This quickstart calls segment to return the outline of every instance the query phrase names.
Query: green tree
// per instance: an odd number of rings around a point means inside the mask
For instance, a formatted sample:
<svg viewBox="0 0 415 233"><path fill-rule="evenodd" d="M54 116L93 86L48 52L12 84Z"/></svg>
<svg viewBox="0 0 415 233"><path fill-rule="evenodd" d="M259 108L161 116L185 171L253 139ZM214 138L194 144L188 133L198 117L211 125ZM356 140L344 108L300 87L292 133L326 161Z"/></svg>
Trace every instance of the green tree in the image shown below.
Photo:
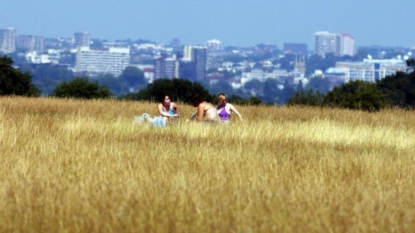
<svg viewBox="0 0 415 233"><path fill-rule="evenodd" d="M407 68L407 72L410 72L410 70L413 74L415 71L415 59L411 58L412 59L409 59L406 61L408 69Z"/></svg>
<svg viewBox="0 0 415 233"><path fill-rule="evenodd" d="M306 61L306 69L305 76L310 77L316 70L320 70L324 72L326 70L331 67L335 67L336 62L341 59L333 54L334 53L329 53L325 54L324 58L319 55L313 55L309 57Z"/></svg>
<svg viewBox="0 0 415 233"><path fill-rule="evenodd" d="M254 96L252 96L249 100L249 104L252 105L260 105L261 104L261 100L258 98Z"/></svg>
<svg viewBox="0 0 415 233"><path fill-rule="evenodd" d="M189 103L192 96L197 93L201 97L207 101L214 101L213 97L200 83L196 82L192 82L188 80L184 79L158 79L152 83L147 86L147 88L141 90L137 93L132 94L128 94L122 98L125 98L123 99L139 100L154 101L161 102L165 95L170 95L171 98L188 103Z"/></svg>
<svg viewBox="0 0 415 233"><path fill-rule="evenodd" d="M280 95L283 93L279 87L280 83L276 82L278 81L274 79L266 79L265 83L264 84L264 88L263 93L264 97L263 98L264 102L272 104L275 103L279 102Z"/></svg>
<svg viewBox="0 0 415 233"><path fill-rule="evenodd" d="M312 106L321 106L323 102L324 97L323 93L322 95L319 91L314 92L313 89L308 90L310 91L305 92L301 90L301 91L296 92L292 98L290 98L287 104L289 106L297 105Z"/></svg>
<svg viewBox="0 0 415 233"><path fill-rule="evenodd" d="M402 72L397 72L397 73L386 77L380 80L377 84L379 88L384 94L389 104L400 107L407 108L411 108L415 107L415 73L413 72L409 74Z"/></svg>
<svg viewBox="0 0 415 233"><path fill-rule="evenodd" d="M124 83L120 82L120 80L115 77L111 74L102 74L95 77L95 80L97 80L99 85L104 86L108 88L110 92L117 96L121 96L127 93L128 93L128 89L125 85Z"/></svg>
<svg viewBox="0 0 415 233"><path fill-rule="evenodd" d="M296 58L294 54L285 54L284 57L280 58L278 62L280 65L280 69L286 70L288 71L292 71L294 68L294 63Z"/></svg>
<svg viewBox="0 0 415 233"><path fill-rule="evenodd" d="M357 81L353 81L334 88L334 89L325 96L323 101L325 106L337 107L342 108L355 109L369 111L377 111L387 106L386 104L384 95L375 83L366 82L359 80Z"/></svg>
<svg viewBox="0 0 415 233"><path fill-rule="evenodd" d="M247 90L262 90L264 86L264 83L263 83L257 79L253 79L249 81L244 84L244 88Z"/></svg>
<svg viewBox="0 0 415 233"><path fill-rule="evenodd" d="M13 65L19 66L23 64L27 64L29 63L24 55L24 53L20 53L16 51L17 52L11 53L10 52L7 56L12 59L13 63Z"/></svg>
<svg viewBox="0 0 415 233"><path fill-rule="evenodd" d="M60 83L64 81L68 81L74 78L73 72L66 67L67 66L62 66L54 64L39 64L33 67L35 68L30 68L30 71L33 75L33 83L41 90L43 95L50 95L53 91ZM27 69L26 66L21 66L22 69Z"/></svg>
<svg viewBox="0 0 415 233"><path fill-rule="evenodd" d="M323 63L323 59L321 56L317 55L313 55L308 58L307 57L306 64L306 68L305 75L306 77L310 77L315 71L316 70L320 70L322 69L321 64Z"/></svg>
<svg viewBox="0 0 415 233"><path fill-rule="evenodd" d="M210 81L207 79L202 80L196 81L201 85L205 88L205 89L210 90L211 86Z"/></svg>
<svg viewBox="0 0 415 233"><path fill-rule="evenodd" d="M245 99L240 96L234 95L230 95L232 96L228 96L228 102L233 103L231 104L242 105L259 105L261 104L261 100L258 98L253 96L249 97L251 98Z"/></svg>
<svg viewBox="0 0 415 233"><path fill-rule="evenodd" d="M250 99L252 97L252 93L251 92L247 92L243 91L240 87L239 89L235 89L234 92L234 94L232 95L238 96L244 99Z"/></svg>
<svg viewBox="0 0 415 233"><path fill-rule="evenodd" d="M294 95L295 91L293 86L292 86L285 82L284 87L279 93L279 96L276 103L280 105L284 105L288 103L290 98Z"/></svg>
<svg viewBox="0 0 415 233"><path fill-rule="evenodd" d="M230 83L224 80L220 80L216 83L211 85L210 89L208 90L214 95L216 95L220 93L225 93L228 95L232 95L234 94L234 90Z"/></svg>
<svg viewBox="0 0 415 233"><path fill-rule="evenodd" d="M111 94L107 87L99 86L97 82L91 82L85 77L77 77L68 82L63 82L57 86L51 96L63 98L81 98L88 99L103 98L107 98L111 96Z"/></svg>
<svg viewBox="0 0 415 233"><path fill-rule="evenodd" d="M137 67L129 66L125 68L119 78L120 81L125 83L128 87L129 88L140 89L146 86L147 85L147 81L144 76L144 72L138 68Z"/></svg>
<svg viewBox="0 0 415 233"><path fill-rule="evenodd" d="M325 94L329 92L330 90L330 84L329 80L325 78L316 77L309 79L309 82L305 88L307 90L313 89L315 92L318 91L323 94Z"/></svg>
<svg viewBox="0 0 415 233"><path fill-rule="evenodd" d="M4 96L5 95L14 95L33 96L37 96L40 94L40 90L32 83L32 75L28 72L23 73L21 70L17 69L12 66L13 60L5 55L0 58L0 95Z"/></svg>

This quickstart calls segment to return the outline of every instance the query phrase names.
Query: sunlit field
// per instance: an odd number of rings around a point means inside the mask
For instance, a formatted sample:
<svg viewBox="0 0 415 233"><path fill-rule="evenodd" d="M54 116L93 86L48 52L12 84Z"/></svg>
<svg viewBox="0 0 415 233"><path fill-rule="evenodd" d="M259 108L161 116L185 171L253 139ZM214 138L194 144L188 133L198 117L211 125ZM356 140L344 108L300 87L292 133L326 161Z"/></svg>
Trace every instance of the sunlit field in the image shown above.
<svg viewBox="0 0 415 233"><path fill-rule="evenodd" d="M135 116L146 112L155 117L157 103L123 102L112 100L73 100L37 98L3 97L0 102L0 232L413 232L415 228L415 112L394 109L373 113L346 110L299 107L270 107L236 106L244 118L243 124L235 117L231 125L217 126L185 123L195 108L179 104L181 119L165 128L153 128L147 125L133 123Z"/></svg>

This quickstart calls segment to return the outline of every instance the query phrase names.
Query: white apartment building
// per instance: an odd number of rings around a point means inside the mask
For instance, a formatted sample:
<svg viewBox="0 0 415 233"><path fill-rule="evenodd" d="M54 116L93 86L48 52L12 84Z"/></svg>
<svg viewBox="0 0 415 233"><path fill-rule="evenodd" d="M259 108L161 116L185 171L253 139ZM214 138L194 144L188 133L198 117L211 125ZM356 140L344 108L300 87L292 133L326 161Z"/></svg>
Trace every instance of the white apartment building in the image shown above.
<svg viewBox="0 0 415 233"><path fill-rule="evenodd" d="M47 54L38 53L37 51L32 51L28 52L25 56L26 60L34 64L45 64L50 63L55 64L59 64L60 55L59 52L51 50L49 50Z"/></svg>
<svg viewBox="0 0 415 233"><path fill-rule="evenodd" d="M249 72L243 72L241 78L240 83L241 81L241 85L244 85L245 83L255 79L264 82L268 79L272 79L283 80L288 77L294 77L296 76L295 72L289 72L286 70L276 69L272 71L274 72L265 72L261 69L254 69Z"/></svg>
<svg viewBox="0 0 415 233"><path fill-rule="evenodd" d="M195 58L192 57L192 53L193 49L205 49L207 48L203 46L191 45L185 45L184 48L183 55L183 59L186 60L190 61L194 61Z"/></svg>
<svg viewBox="0 0 415 233"><path fill-rule="evenodd" d="M315 33L315 54L319 55L324 57L326 53L333 53L336 55L340 55L341 41L341 37L339 34L327 32L328 31L321 31Z"/></svg>
<svg viewBox="0 0 415 233"><path fill-rule="evenodd" d="M241 85L244 85L245 83L255 79L260 81L264 83L267 77L265 72L261 69L254 69L249 72L243 72L241 78Z"/></svg>
<svg viewBox="0 0 415 233"><path fill-rule="evenodd" d="M74 35L74 43L75 47L81 46L82 47L89 47L90 45L90 33L88 32L75 32Z"/></svg>
<svg viewBox="0 0 415 233"><path fill-rule="evenodd" d="M339 34L335 33L331 33L326 31L315 32L315 54L319 55L324 57L326 53L333 53L337 56L342 56L346 55L353 56L355 49L355 38L348 33Z"/></svg>
<svg viewBox="0 0 415 233"><path fill-rule="evenodd" d="M341 35L341 41L340 56L348 55L349 56L354 56L355 52L355 38L349 34L347 33Z"/></svg>
<svg viewBox="0 0 415 233"><path fill-rule="evenodd" d="M384 60L370 59L364 59L363 62L337 62L335 67L344 71L345 73L344 81L346 82L358 80L366 81L370 82L374 82L383 78L389 75L395 74L398 70L399 71L405 72L407 68L406 62L405 60L391 59Z"/></svg>
<svg viewBox="0 0 415 233"><path fill-rule="evenodd" d="M16 48L16 30L13 28L9 28L7 29L0 29L0 52L7 53L11 53L15 52Z"/></svg>
<svg viewBox="0 0 415 233"><path fill-rule="evenodd" d="M90 75L96 75L102 73L112 74L117 78L122 72L130 63L130 48L98 48L82 47L78 47L76 57L76 61L75 72L81 72L86 73Z"/></svg>
<svg viewBox="0 0 415 233"><path fill-rule="evenodd" d="M43 52L44 48L44 40L42 36L24 35L18 35L16 41L16 48L20 49L24 49L28 51L32 51Z"/></svg>

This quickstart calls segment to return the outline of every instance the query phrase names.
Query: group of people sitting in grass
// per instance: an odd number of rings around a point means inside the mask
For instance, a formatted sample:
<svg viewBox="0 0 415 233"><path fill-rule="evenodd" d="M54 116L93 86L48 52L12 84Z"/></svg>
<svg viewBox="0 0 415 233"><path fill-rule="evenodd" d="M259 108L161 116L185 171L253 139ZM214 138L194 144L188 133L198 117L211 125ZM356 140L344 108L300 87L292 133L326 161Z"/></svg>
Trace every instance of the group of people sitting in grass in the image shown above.
<svg viewBox="0 0 415 233"><path fill-rule="evenodd" d="M196 113L193 113L190 119L186 121L192 121L197 123L201 122L208 123L229 123L231 118L231 114L236 114L242 122L242 116L233 105L227 102L227 98L224 93L220 93L217 97L217 104L215 107L213 104L206 101L196 94L192 97L191 101L191 105L196 108L197 108ZM166 126L168 122L175 122L180 116L179 112L178 107L171 99L169 95L165 95L164 98L160 104L158 104L158 111L160 115L156 117L152 118L146 113L139 117L136 117L136 121L142 122L144 120L151 123L154 126L158 127L162 127Z"/></svg>

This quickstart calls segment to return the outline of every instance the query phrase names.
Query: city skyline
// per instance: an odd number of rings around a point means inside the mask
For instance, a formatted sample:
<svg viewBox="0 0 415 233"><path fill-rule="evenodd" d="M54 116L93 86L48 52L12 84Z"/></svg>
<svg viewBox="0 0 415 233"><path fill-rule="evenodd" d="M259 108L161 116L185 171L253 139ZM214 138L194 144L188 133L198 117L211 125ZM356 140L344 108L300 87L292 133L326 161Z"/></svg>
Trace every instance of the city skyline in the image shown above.
<svg viewBox="0 0 415 233"><path fill-rule="evenodd" d="M284 43L306 43L310 49L314 49L314 33L318 31L328 31L334 33L349 33L356 38L356 46L369 46L373 45L410 47L415 45L415 41L406 23L415 21L415 15L411 13L410 0L401 0L392 4L386 0L369 0L362 2L332 2L323 0L306 2L282 0L281 1L265 0L257 2L242 0L237 2L213 0L206 2L197 2L189 0L165 1L157 1L145 0L139 2L106 0L102 1L92 0L88 1L72 0L64 4L51 0L17 0L3 3L3 7L8 10L0 14L0 28L14 27L19 35L33 35L47 37L73 37L75 32L82 31L89 31L92 38L112 40L121 39L145 39L159 43L169 43L172 39L177 38L184 44L202 44L211 39L217 39L223 42L224 46L251 46L262 43L267 44L274 44L281 48Z"/></svg>

